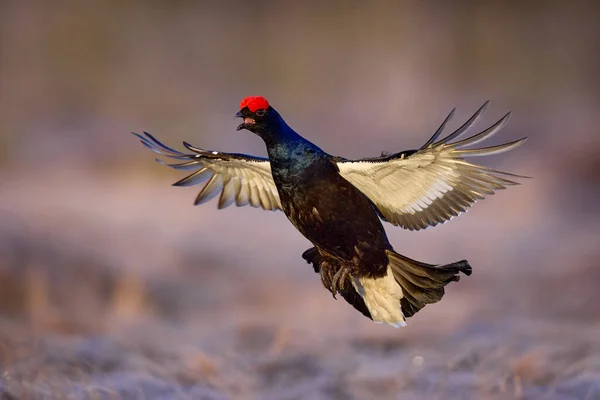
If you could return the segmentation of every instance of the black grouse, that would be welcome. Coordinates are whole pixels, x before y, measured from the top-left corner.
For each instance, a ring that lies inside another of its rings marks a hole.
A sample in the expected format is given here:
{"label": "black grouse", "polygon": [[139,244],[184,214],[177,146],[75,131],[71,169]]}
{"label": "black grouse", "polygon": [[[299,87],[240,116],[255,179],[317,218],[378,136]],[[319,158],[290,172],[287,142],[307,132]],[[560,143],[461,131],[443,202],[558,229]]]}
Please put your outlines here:
{"label": "black grouse", "polygon": [[253,96],[242,100],[237,116],[243,119],[237,130],[246,129],[261,137],[266,144],[268,158],[206,150],[182,142],[191,153],[184,153],[166,146],[148,133],[136,134],[147,147],[159,154],[178,161],[164,165],[180,170],[193,170],[192,174],[176,182],[173,186],[188,186],[207,181],[194,203],[201,204],[219,195],[218,209],[231,205],[261,207],[266,210],[282,210],[292,223],[314,246],[303,253],[302,257],[319,273],[323,284],[334,296],[339,293],[349,303],[373,321],[398,327],[426,305],[440,301],[447,283],[459,280],[459,273],[472,274],[471,266],[464,260],[445,265],[431,265],[414,260],[395,252],[386,235],[381,220],[411,230],[419,230],[445,222],[465,211],[478,200],[508,186],[519,184],[509,179],[522,177],[467,162],[466,157],[497,154],[511,150],[523,144],[527,138],[491,147],[464,148],[479,143],[500,131],[508,121],[509,113],[491,127],[473,136],[457,141],[475,123],[485,110],[487,102],[462,126],[444,138],[437,140],[453,115],[454,109],[433,135],[421,148],[378,157],[353,160],[331,155],[295,132],[263,97]]}

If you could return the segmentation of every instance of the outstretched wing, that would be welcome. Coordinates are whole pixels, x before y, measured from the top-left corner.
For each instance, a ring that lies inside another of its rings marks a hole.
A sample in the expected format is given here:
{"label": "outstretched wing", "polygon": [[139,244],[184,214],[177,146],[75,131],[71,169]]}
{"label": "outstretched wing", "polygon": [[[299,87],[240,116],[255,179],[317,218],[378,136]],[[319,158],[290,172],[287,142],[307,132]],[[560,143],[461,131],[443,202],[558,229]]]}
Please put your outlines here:
{"label": "outstretched wing", "polygon": [[205,182],[206,183],[195,199],[195,205],[204,203],[219,195],[218,208],[222,209],[234,203],[238,206],[249,205],[253,207],[261,207],[266,210],[282,210],[277,189],[272,177],[269,159],[240,154],[216,152],[197,148],[185,142],[182,144],[193,153],[182,153],[163,144],[147,132],[142,135],[134,133],[146,147],[161,155],[179,161],[175,163],[166,163],[160,160],[156,159],[161,164],[180,170],[194,170],[192,174],[173,184],[175,186],[190,186]]}
{"label": "outstretched wing", "polygon": [[507,186],[520,184],[507,178],[526,178],[521,176],[499,171],[465,161],[463,158],[498,154],[511,150],[523,144],[527,138],[496,146],[466,149],[465,147],[477,144],[499,132],[507,123],[510,113],[486,130],[468,138],[450,143],[465,133],[479,119],[489,103],[487,101],[465,124],[443,139],[436,141],[453,115],[455,110],[451,112],[431,138],[418,150],[406,151],[382,157],[356,160],[338,159],[337,163],[341,175],[369,197],[386,221],[410,230],[419,230],[445,222],[465,211],[477,201]]}

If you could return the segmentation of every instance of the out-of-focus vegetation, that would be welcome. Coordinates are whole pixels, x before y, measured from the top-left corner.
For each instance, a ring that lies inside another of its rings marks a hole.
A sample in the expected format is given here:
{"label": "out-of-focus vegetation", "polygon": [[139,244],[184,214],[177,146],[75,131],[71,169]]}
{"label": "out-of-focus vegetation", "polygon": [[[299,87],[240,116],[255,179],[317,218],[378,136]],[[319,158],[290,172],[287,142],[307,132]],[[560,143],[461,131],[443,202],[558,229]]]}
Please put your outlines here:
{"label": "out-of-focus vegetation", "polygon": [[[174,398],[347,399],[395,398],[410,399],[493,398],[600,399],[600,316],[598,226],[600,221],[599,116],[600,26],[595,2],[377,2],[155,1],[3,1],[0,9],[0,398]],[[468,258],[475,274],[450,287],[443,301],[420,312],[401,331],[371,323],[342,301],[334,301],[300,255],[309,245],[281,214],[247,208],[217,211],[215,203],[192,207],[195,190],[169,187],[181,175],[154,164],[152,155],[128,132],[147,130],[175,147],[182,139],[202,147],[264,155],[262,142],[248,133],[236,132],[233,117],[241,97],[264,94],[295,128],[328,151],[348,157],[419,147],[454,106],[459,107],[453,127],[463,122],[487,99],[493,100],[481,128],[513,110],[512,120],[497,142],[529,136],[527,144],[515,152],[482,160],[485,165],[534,177],[525,184],[499,193],[446,225],[414,234],[388,225],[390,240],[402,254],[436,264]]]}

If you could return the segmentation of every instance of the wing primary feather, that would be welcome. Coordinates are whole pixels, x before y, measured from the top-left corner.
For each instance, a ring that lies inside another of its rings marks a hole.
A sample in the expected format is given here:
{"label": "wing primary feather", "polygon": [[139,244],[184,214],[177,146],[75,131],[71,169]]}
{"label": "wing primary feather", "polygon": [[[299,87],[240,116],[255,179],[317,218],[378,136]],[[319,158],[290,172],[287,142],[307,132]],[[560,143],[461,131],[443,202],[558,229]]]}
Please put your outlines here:
{"label": "wing primary feather", "polygon": [[203,182],[210,178],[216,176],[216,174],[213,176],[213,172],[207,168],[203,168],[186,177],[172,184],[172,186],[187,187],[195,185]]}
{"label": "wing primary feather", "polygon": [[472,145],[479,143],[482,141],[490,138],[503,129],[506,124],[507,124],[511,114],[509,111],[508,113],[492,126],[480,133],[466,139],[456,142],[451,144],[456,148]]}
{"label": "wing primary feather", "polygon": [[452,191],[452,195],[457,205],[459,205],[463,211],[469,207],[473,203],[478,199],[473,196],[462,188],[458,185],[456,185],[454,190]]}
{"label": "wing primary feather", "polygon": [[143,143],[146,147],[147,147],[152,151],[164,157],[166,157],[177,160],[181,160],[181,161],[185,160],[189,160],[191,156],[183,154],[181,155],[177,155],[166,153],[157,148],[152,146],[151,144]]}
{"label": "wing primary feather", "polygon": [[456,109],[457,108],[453,108],[451,111],[436,131],[433,135],[420,149],[424,149],[430,145],[435,142],[435,141],[443,131],[445,128],[447,124],[453,117],[455,113]]}
{"label": "wing primary feather", "polygon": [[[469,162],[461,159],[457,159],[452,162],[471,168],[475,168],[483,173],[490,174],[494,174],[508,176],[518,178],[531,179],[532,177],[510,173],[479,165],[472,164]],[[495,178],[502,179],[502,178],[495,176]],[[513,183],[517,184],[514,181]],[[507,181],[510,182],[512,181]]]}
{"label": "wing primary feather", "polygon": [[255,183],[251,180],[248,181],[249,195],[249,204],[253,207],[257,208],[260,207],[260,197],[258,193],[258,189]]}
{"label": "wing primary feather", "polygon": [[[142,137],[141,143],[146,147],[152,151],[162,156],[180,160],[187,160],[194,156],[191,155],[187,155],[183,153],[179,152],[171,152],[168,150],[162,148]],[[136,134],[139,138],[141,136]]]}
{"label": "wing primary feather", "polygon": [[235,200],[235,188],[233,184],[233,179],[229,176],[227,176],[224,181],[223,185],[223,189],[219,198],[218,205],[218,209],[223,209],[227,207],[232,204]]}
{"label": "wing primary feather", "polygon": [[487,187],[491,187],[494,190],[502,190],[507,188],[501,184],[497,179],[497,178],[489,175],[478,173],[480,174],[473,175],[469,178],[479,183],[477,184],[484,185]]}
{"label": "wing primary feather", "polygon": [[446,195],[445,197],[446,205],[452,210],[455,216],[457,216],[464,212],[465,212],[465,208],[461,205],[459,200],[451,193]]}
{"label": "wing primary feather", "polygon": [[249,190],[248,185],[245,181],[243,184],[240,180],[238,180],[239,184],[239,188],[237,189],[237,193],[235,201],[237,206],[244,206],[249,204]]}
{"label": "wing primary feather", "polygon": [[174,157],[170,154],[166,154],[160,150],[156,148],[150,143],[144,140],[140,142],[146,147],[152,151],[160,155],[165,156]]}
{"label": "wing primary feather", "polygon": [[209,151],[199,148],[196,147],[192,145],[185,141],[183,141],[183,145],[188,149],[197,153],[204,154],[208,152],[210,152]]}
{"label": "wing primary feather", "polygon": [[142,143],[147,142],[147,139],[141,135],[135,132],[131,132],[131,134],[132,134],[139,138],[142,142]]}
{"label": "wing primary feather", "polygon": [[476,177],[468,176],[464,176],[461,181],[465,184],[469,186],[471,190],[475,190],[480,193],[482,193],[486,195],[493,195],[494,193],[495,192],[484,183],[476,180]]}
{"label": "wing primary feather", "polygon": [[434,144],[435,145],[444,144],[460,136],[464,133],[476,123],[479,118],[484,112],[489,104],[489,99],[480,107],[472,117],[454,132]]}
{"label": "wing primary feather", "polygon": [[165,163],[165,162],[157,158],[154,160],[160,164],[174,169],[181,170],[189,170],[201,168],[202,164],[195,160],[190,161],[182,163],[172,164]]}
{"label": "wing primary feather", "polygon": [[155,148],[156,146],[155,144],[146,137],[139,134],[135,132],[130,132],[134,135],[140,139],[142,143],[143,144],[151,148]]}
{"label": "wing primary feather", "polygon": [[198,194],[195,200],[194,205],[198,205],[206,202],[210,200],[216,196],[222,188],[221,181],[222,180],[221,175],[215,173],[203,188]]}
{"label": "wing primary feather", "polygon": [[152,151],[156,153],[162,155],[166,155],[158,149],[156,148],[150,143],[144,140],[141,141],[141,142],[144,146],[148,148]]}
{"label": "wing primary feather", "polygon": [[152,142],[161,148],[165,150],[174,154],[181,155],[185,155],[185,154],[170,147],[165,145],[149,133],[144,131],[143,133],[149,138],[150,138]]}
{"label": "wing primary feather", "polygon": [[443,217],[440,218],[439,223],[443,223],[449,218],[451,218],[458,215],[459,213],[452,209],[447,203],[443,201],[438,201],[440,202],[436,202],[436,206],[439,208],[441,213],[442,213]]}
{"label": "wing primary feather", "polygon": [[477,156],[483,156],[500,154],[509,151],[518,147],[522,145],[528,138],[524,138],[518,140],[500,145],[482,148],[476,149],[466,149],[456,150],[456,154],[463,156],[470,156],[468,157]]}

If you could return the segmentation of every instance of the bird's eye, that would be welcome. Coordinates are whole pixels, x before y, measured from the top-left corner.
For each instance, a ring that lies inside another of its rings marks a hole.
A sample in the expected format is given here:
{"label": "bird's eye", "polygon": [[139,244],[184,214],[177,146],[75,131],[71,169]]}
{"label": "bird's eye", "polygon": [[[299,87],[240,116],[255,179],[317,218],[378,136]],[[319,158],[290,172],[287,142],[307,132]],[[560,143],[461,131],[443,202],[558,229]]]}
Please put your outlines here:
{"label": "bird's eye", "polygon": [[264,116],[266,111],[264,109],[260,109],[258,110],[254,113],[258,116]]}

